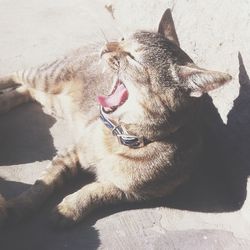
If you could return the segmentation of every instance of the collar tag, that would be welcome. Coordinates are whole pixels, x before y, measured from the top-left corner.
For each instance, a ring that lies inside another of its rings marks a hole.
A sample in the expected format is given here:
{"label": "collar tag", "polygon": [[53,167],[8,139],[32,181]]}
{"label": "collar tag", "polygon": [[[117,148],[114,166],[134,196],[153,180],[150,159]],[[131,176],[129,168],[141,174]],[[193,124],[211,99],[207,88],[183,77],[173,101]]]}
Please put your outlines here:
{"label": "collar tag", "polygon": [[127,146],[131,148],[139,148],[145,146],[145,141],[143,137],[139,137],[125,133],[121,126],[122,125],[116,125],[112,122],[108,118],[103,110],[103,107],[100,107],[100,118],[106,127],[110,129],[111,130],[113,135],[117,137],[118,141],[121,145]]}

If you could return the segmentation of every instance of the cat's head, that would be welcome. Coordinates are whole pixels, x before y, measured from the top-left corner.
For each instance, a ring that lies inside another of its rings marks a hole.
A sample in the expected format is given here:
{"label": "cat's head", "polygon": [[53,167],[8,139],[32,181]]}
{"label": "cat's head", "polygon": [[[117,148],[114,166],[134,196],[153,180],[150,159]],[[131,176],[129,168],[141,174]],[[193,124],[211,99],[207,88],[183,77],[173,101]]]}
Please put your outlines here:
{"label": "cat's head", "polygon": [[114,84],[109,96],[99,96],[98,101],[110,118],[123,125],[133,133],[142,133],[146,136],[155,132],[154,136],[164,128],[165,133],[170,133],[176,130],[188,117],[189,113],[194,111],[192,109],[196,99],[209,91],[219,87],[231,80],[231,76],[227,74],[215,71],[206,70],[196,66],[187,54],[180,48],[170,10],[168,9],[164,14],[159,25],[158,32],[147,32],[143,31],[137,32],[116,42],[107,43],[102,50],[102,57],[114,74]]}

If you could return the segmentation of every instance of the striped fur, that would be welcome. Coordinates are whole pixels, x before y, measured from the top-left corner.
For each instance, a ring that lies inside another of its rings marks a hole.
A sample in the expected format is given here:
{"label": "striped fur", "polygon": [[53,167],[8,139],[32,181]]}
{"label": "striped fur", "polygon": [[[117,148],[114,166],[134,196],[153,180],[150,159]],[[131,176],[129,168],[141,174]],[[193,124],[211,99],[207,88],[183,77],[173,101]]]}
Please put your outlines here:
{"label": "striped fur", "polygon": [[[4,113],[22,103],[33,100],[39,102],[48,110],[67,119],[71,122],[76,141],[75,145],[64,153],[55,157],[42,177],[32,186],[18,197],[8,202],[8,214],[10,219],[22,218],[42,205],[47,198],[65,183],[67,179],[76,176],[79,170],[92,173],[96,176],[96,180],[74,193],[64,198],[62,202],[56,207],[52,215],[52,220],[59,225],[64,226],[78,222],[85,217],[94,209],[103,205],[126,201],[138,201],[160,197],[170,194],[180,185],[187,180],[192,173],[196,162],[202,150],[202,136],[200,128],[199,106],[202,100],[190,96],[198,96],[229,81],[231,77],[227,74],[201,69],[195,65],[187,54],[179,48],[179,43],[174,28],[170,11],[168,10],[161,21],[158,33],[148,32],[138,32],[122,41],[109,43],[102,48],[102,59],[107,68],[104,73],[99,63],[101,46],[97,45],[84,47],[65,57],[48,64],[15,73],[7,77],[0,78],[0,112]],[[143,148],[134,149],[120,145],[116,139],[98,118],[99,112],[96,98],[100,93],[105,93],[112,83],[112,78],[118,76],[124,83],[129,93],[128,100],[115,111],[108,114],[109,118],[117,122],[130,134],[141,136],[147,138],[147,144]],[[3,90],[7,88],[15,88],[8,91]]]}

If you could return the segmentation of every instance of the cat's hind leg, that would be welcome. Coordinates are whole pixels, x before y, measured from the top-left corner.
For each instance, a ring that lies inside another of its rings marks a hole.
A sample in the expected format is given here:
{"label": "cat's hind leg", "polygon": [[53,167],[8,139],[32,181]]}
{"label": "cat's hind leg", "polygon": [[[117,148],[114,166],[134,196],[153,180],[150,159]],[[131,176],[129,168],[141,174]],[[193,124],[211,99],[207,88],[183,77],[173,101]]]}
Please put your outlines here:
{"label": "cat's hind leg", "polygon": [[0,93],[0,114],[6,113],[7,112],[15,107],[16,107],[31,100],[31,98],[28,90],[25,86],[21,86],[14,89],[9,90],[2,93]]}
{"label": "cat's hind leg", "polygon": [[18,78],[17,73],[13,73],[12,75],[0,77],[0,92],[5,90],[6,89],[11,88],[15,88],[19,85],[21,84],[18,84]]}
{"label": "cat's hind leg", "polygon": [[[18,71],[8,76],[0,77],[0,113],[4,113],[17,106],[30,100],[36,101],[46,108],[49,112],[52,110],[60,114],[61,110],[60,103],[60,98],[58,98],[61,94],[65,96],[65,93],[74,85],[73,80],[75,73],[75,69],[67,60],[67,58],[62,58],[64,59],[56,60],[49,64],[44,64],[40,66]],[[56,110],[59,109],[59,112]]]}
{"label": "cat's hind leg", "polygon": [[24,76],[25,71],[21,71],[15,72],[13,74],[6,76],[0,77],[0,114],[6,113],[7,112],[13,108],[27,102],[31,100],[31,98],[28,87],[24,85]]}

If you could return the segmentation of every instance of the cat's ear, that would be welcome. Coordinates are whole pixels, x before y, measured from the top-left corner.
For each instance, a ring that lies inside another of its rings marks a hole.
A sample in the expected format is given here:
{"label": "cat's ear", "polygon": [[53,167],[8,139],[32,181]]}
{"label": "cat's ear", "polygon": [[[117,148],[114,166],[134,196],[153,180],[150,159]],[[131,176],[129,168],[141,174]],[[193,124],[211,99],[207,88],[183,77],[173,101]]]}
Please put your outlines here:
{"label": "cat's ear", "polygon": [[216,71],[212,71],[200,68],[193,64],[189,64],[191,65],[179,66],[178,67],[178,75],[181,80],[186,84],[187,84],[187,87],[190,91],[190,96],[196,97],[200,97],[203,93],[206,93],[217,88],[218,88],[231,80],[233,78],[229,74]]}
{"label": "cat's ear", "polygon": [[163,15],[159,24],[158,31],[158,33],[162,34],[164,37],[170,40],[179,47],[180,47],[180,45],[175,28],[174,22],[172,17],[171,10],[169,9],[167,9]]}

